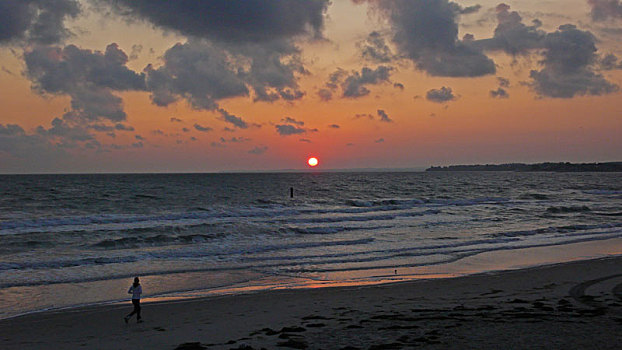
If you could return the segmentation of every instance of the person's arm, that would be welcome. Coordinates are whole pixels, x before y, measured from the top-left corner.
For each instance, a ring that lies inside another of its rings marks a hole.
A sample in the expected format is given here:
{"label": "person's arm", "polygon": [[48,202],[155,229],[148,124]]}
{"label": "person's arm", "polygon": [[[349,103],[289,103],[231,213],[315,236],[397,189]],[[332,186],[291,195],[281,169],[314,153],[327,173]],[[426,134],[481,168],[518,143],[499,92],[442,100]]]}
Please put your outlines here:
{"label": "person's arm", "polygon": [[131,286],[130,287],[128,291],[128,294],[132,294],[133,292],[133,288],[135,287]]}

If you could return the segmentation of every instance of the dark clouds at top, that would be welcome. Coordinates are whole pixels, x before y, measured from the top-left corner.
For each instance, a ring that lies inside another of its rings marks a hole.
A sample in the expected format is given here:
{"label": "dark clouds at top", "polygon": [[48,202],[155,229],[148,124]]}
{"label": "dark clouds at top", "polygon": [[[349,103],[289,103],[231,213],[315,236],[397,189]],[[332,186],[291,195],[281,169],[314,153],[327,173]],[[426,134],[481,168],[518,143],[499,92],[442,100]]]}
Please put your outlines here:
{"label": "dark clouds at top", "polygon": [[[460,77],[472,77],[495,73],[495,63],[483,53],[481,49],[470,45],[458,39],[458,18],[462,12],[469,13],[479,8],[465,10],[458,4],[445,0],[393,0],[373,1],[369,0],[370,5],[380,13],[387,18],[392,28],[393,36],[392,40],[401,54],[414,62],[418,69],[422,70],[433,76]],[[363,0],[356,0],[360,4]]]}
{"label": "dark clouds at top", "polygon": [[619,90],[618,86],[608,81],[600,74],[595,71],[595,67],[598,63],[599,57],[596,53],[596,39],[590,32],[579,30],[573,25],[561,25],[558,31],[548,34],[544,43],[545,50],[543,63],[544,67],[540,71],[532,70],[530,75],[533,80],[532,87],[540,95],[559,98],[570,98],[576,95],[601,95],[611,93]]}
{"label": "dark clouds at top", "polygon": [[542,48],[546,33],[539,29],[541,23],[536,21],[530,26],[524,24],[520,15],[515,11],[510,11],[510,6],[504,4],[500,4],[496,7],[498,24],[495,30],[492,38],[477,41],[473,44],[488,50],[501,50],[509,54],[515,55],[526,54],[531,50],[535,48]]}
{"label": "dark clouds at top", "polygon": [[122,99],[112,93],[119,91],[145,90],[144,74],[139,74],[127,68],[128,56],[115,44],[109,44],[104,52],[81,49],[71,44],[63,48],[56,47],[40,46],[26,51],[24,55],[26,66],[26,75],[33,83],[33,88],[41,94],[49,94],[58,95],[65,94],[71,96],[71,104],[72,110],[66,114],[74,119],[95,120],[102,118],[112,121],[122,121],[126,119],[126,115],[123,110]]}
{"label": "dark clouds at top", "polygon": [[80,6],[77,0],[2,0],[0,3],[0,44],[6,44],[24,40],[26,44],[53,44],[61,41],[71,35],[70,31],[66,28],[64,23],[66,19],[77,17],[80,12]]}
{"label": "dark clouds at top", "polygon": [[588,0],[588,2],[591,7],[591,13],[592,19],[596,21],[600,21],[605,20],[611,18],[617,18],[622,19],[622,2],[619,0]]}
{"label": "dark clouds at top", "polygon": [[316,37],[321,37],[324,23],[323,15],[329,3],[328,0],[217,0],[204,1],[188,0],[97,0],[112,5],[116,12],[133,19],[140,18],[148,21],[159,27],[176,31],[184,35],[211,39],[217,41],[250,43],[259,41],[263,42],[278,39],[287,39],[300,35],[310,34]]}

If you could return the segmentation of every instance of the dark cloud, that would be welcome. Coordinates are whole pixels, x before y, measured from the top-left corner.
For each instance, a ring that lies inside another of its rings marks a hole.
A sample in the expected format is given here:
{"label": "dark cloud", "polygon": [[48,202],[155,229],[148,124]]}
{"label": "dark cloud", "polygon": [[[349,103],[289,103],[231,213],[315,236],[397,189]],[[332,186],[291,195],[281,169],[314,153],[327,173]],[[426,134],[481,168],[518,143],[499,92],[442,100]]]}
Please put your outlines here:
{"label": "dark cloud", "polygon": [[219,107],[218,111],[221,115],[222,119],[226,122],[233,124],[236,127],[242,129],[246,129],[249,127],[248,123],[241,118],[237,116],[231,114],[225,110],[220,108]]}
{"label": "dark cloud", "polygon": [[29,44],[52,44],[60,42],[71,35],[70,31],[66,28],[64,23],[67,19],[77,17],[80,12],[80,5],[78,1],[74,0],[4,0],[0,2],[0,44],[10,43],[20,41],[24,41]]}
{"label": "dark cloud", "polygon": [[250,96],[251,88],[254,93],[254,101],[274,102],[280,99],[291,101],[300,99],[306,94],[298,89],[298,76],[307,73],[299,57],[299,49],[289,42],[274,42],[263,44],[228,45],[224,43],[215,44],[209,41],[193,39],[183,44],[179,43],[167,50],[163,57],[164,64],[156,69],[152,64],[146,68],[148,89],[152,92],[152,101],[161,106],[166,106],[182,98],[186,99],[194,109],[212,110],[217,109],[219,100],[227,98]]}
{"label": "dark cloud", "polygon": [[266,146],[256,146],[256,147],[248,151],[249,154],[257,155],[261,155],[265,153],[268,149],[268,147]]}
{"label": "dark cloud", "polygon": [[290,117],[286,117],[281,120],[281,121],[285,123],[292,124],[300,126],[304,126],[304,122],[303,121],[299,121]]}
{"label": "dark cloud", "polygon": [[60,118],[54,118],[51,123],[51,127],[47,129],[42,126],[38,126],[36,129],[37,134],[59,141],[64,144],[65,147],[69,148],[73,148],[80,142],[88,141],[94,139],[93,135],[88,132],[87,129],[78,124],[72,123]]}
{"label": "dark cloud", "polygon": [[598,63],[600,68],[604,70],[609,70],[622,69],[622,61],[618,62],[618,58],[613,54],[610,53],[604,56],[605,57],[600,58]]}
{"label": "dark cloud", "polygon": [[181,131],[186,133],[191,131],[189,128],[185,127],[184,127],[181,129],[183,130]]}
{"label": "dark cloud", "polygon": [[392,67],[384,66],[380,66],[375,69],[364,67],[362,68],[360,73],[356,71],[352,71],[350,75],[345,76],[340,85],[342,89],[342,96],[346,98],[356,98],[368,95],[371,91],[365,86],[389,82],[390,74],[393,69]]}
{"label": "dark cloud", "polygon": [[384,110],[379,109],[378,108],[377,113],[380,118],[380,121],[389,123],[393,122],[393,121]]}
{"label": "dark cloud", "polygon": [[460,7],[459,13],[462,14],[466,15],[467,14],[478,13],[482,6],[478,4],[470,6],[467,7],[461,8]]}
{"label": "dark cloud", "polygon": [[180,119],[175,117],[171,117],[170,120],[170,122],[176,122],[180,123],[184,121]]}
{"label": "dark cloud", "polygon": [[395,59],[395,57],[391,50],[387,45],[383,36],[379,32],[375,31],[370,33],[364,42],[358,44],[359,49],[361,50],[361,54],[363,58],[375,63],[386,63],[390,62]]}
{"label": "dark cloud", "polygon": [[148,89],[152,93],[151,97],[153,102],[159,106],[167,106],[180,98],[184,98],[196,109],[213,110],[217,108],[217,100],[221,99],[248,95],[249,91],[243,79],[235,68],[229,65],[226,53],[207,42],[201,41],[190,41],[184,44],[177,44],[167,50],[163,57],[164,65],[156,69],[151,64],[145,69]]}
{"label": "dark cloud", "polygon": [[138,59],[138,55],[142,52],[143,48],[143,46],[139,44],[133,44],[131,48],[131,54],[130,52],[129,58],[130,60],[134,60]]}
{"label": "dark cloud", "polygon": [[510,86],[510,81],[508,79],[501,77],[497,77],[497,80],[500,87],[507,88]]}
{"label": "dark cloud", "polygon": [[619,87],[609,82],[600,74],[596,72],[594,67],[598,62],[597,50],[595,45],[596,39],[590,32],[582,31],[571,25],[562,25],[557,32],[550,33],[546,36],[544,58],[542,62],[544,66],[540,71],[532,70],[530,75],[533,80],[531,87],[541,96],[559,98],[571,98],[577,95],[601,95],[618,91]]}
{"label": "dark cloud", "polygon": [[221,136],[220,141],[223,143],[241,143],[251,141],[251,139],[250,138],[240,137],[232,137],[228,139],[222,138]]}
{"label": "dark cloud", "polygon": [[340,128],[340,126],[336,124],[332,124],[328,126],[329,128],[338,129]]}
{"label": "dark cloud", "polygon": [[384,138],[380,138],[374,141],[376,143],[384,143],[385,139],[384,141]]}
{"label": "dark cloud", "polygon": [[148,21],[160,27],[176,31],[185,35],[206,38],[217,41],[236,42],[264,42],[307,34],[320,38],[324,22],[324,13],[329,5],[329,0],[212,0],[208,1],[178,0],[174,1],[164,0],[98,0],[108,3],[120,14],[133,19],[140,18]]}
{"label": "dark cloud", "polygon": [[500,87],[495,90],[491,90],[490,92],[490,96],[493,98],[509,98],[509,93],[508,95],[507,91],[503,88]]}
{"label": "dark cloud", "polygon": [[405,87],[404,86],[402,83],[394,83],[393,85],[394,87],[399,89],[403,91]]}
{"label": "dark cloud", "polygon": [[135,72],[127,68],[128,56],[115,44],[109,44],[104,52],[81,49],[73,45],[69,45],[63,48],[55,47],[36,47],[25,52],[24,57],[26,65],[26,75],[33,83],[33,89],[41,94],[67,95],[71,96],[71,104],[72,110],[66,114],[74,118],[88,120],[106,119],[112,121],[121,121],[126,119],[121,98],[112,93],[115,92],[145,89],[144,75]]}
{"label": "dark cloud", "polygon": [[600,21],[605,20],[611,18],[622,18],[622,2],[619,0],[588,0],[588,3],[591,7],[591,16],[594,21]]}
{"label": "dark cloud", "polygon": [[0,136],[15,136],[24,135],[25,133],[24,129],[20,126],[15,124],[6,124],[6,126],[2,124],[0,124]]}
{"label": "dark cloud", "polygon": [[275,126],[278,134],[282,136],[294,135],[299,134],[303,134],[307,132],[307,129],[288,124],[281,124]]}
{"label": "dark cloud", "polygon": [[475,41],[473,45],[489,50],[500,50],[513,55],[527,54],[530,50],[543,47],[546,33],[539,29],[541,23],[535,20],[532,26],[528,26],[523,23],[520,15],[515,11],[510,11],[510,6],[505,4],[501,4],[496,7],[498,24],[495,30],[492,38]]}
{"label": "dark cloud", "polygon": [[140,135],[135,135],[135,139],[140,141],[144,141],[146,139]]}
{"label": "dark cloud", "polygon": [[443,103],[454,100],[457,97],[453,93],[452,89],[444,86],[439,89],[433,89],[429,90],[426,94],[426,100],[437,103]]}
{"label": "dark cloud", "polygon": [[134,127],[127,125],[119,123],[118,123],[114,125],[115,130],[122,131],[133,131],[135,130]]}
{"label": "dark cloud", "polygon": [[455,3],[445,0],[387,0],[385,1],[370,1],[371,6],[388,19],[391,25],[393,34],[392,40],[401,54],[414,62],[418,68],[434,76],[471,77],[495,73],[495,66],[493,61],[484,55],[481,49],[467,44],[458,39],[458,18],[462,12],[470,12],[475,9],[467,10]]}
{"label": "dark cloud", "polygon": [[202,126],[198,124],[194,124],[194,128],[199,131],[204,132],[208,132],[214,130],[210,127],[206,126]]}
{"label": "dark cloud", "polygon": [[308,139],[302,138],[298,140],[301,142],[310,143],[312,143],[312,141]]}
{"label": "dark cloud", "polygon": [[328,101],[332,99],[332,92],[328,89],[319,89],[317,95],[318,93],[318,95],[322,101]]}

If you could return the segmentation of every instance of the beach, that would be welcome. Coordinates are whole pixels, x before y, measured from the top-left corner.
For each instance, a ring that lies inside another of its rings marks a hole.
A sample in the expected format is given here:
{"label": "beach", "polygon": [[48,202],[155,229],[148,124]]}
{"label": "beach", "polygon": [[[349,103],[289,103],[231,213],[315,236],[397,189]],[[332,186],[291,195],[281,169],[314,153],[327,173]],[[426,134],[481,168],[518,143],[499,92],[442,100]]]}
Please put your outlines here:
{"label": "beach", "polygon": [[268,291],[186,300],[145,303],[143,309],[144,323],[124,323],[122,317],[132,309],[129,303],[98,306],[32,314],[0,321],[0,347],[4,349],[248,349],[274,348],[321,349],[397,349],[419,347],[446,349],[546,348],[551,349],[615,349],[622,338],[622,257],[618,256],[501,272],[479,274],[455,278],[432,279],[379,285]]}

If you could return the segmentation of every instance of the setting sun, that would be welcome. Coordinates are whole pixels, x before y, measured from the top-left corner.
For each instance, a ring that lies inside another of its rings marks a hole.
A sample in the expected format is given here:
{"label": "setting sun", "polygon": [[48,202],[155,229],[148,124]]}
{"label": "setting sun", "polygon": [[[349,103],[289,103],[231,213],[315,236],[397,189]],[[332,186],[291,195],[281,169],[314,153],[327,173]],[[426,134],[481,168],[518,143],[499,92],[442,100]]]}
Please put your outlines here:
{"label": "setting sun", "polygon": [[318,159],[316,157],[313,157],[309,158],[307,163],[308,163],[309,166],[314,167],[318,165],[319,163]]}

